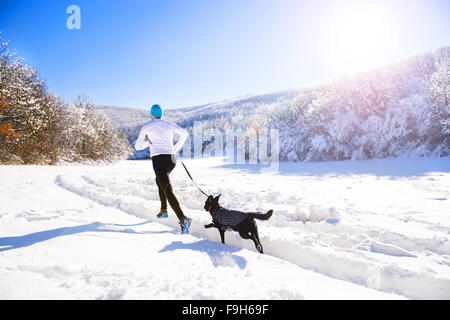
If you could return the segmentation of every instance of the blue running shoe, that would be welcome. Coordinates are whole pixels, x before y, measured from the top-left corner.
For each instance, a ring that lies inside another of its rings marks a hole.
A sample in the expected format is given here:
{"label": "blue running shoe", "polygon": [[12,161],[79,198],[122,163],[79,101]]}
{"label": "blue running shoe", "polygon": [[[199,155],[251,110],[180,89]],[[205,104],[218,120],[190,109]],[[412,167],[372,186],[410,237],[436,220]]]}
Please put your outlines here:
{"label": "blue running shoe", "polygon": [[182,226],[181,234],[189,234],[189,230],[192,220],[191,218],[185,217],[184,222],[184,224]]}
{"label": "blue running shoe", "polygon": [[168,218],[168,214],[167,210],[162,210],[157,214],[157,218]]}

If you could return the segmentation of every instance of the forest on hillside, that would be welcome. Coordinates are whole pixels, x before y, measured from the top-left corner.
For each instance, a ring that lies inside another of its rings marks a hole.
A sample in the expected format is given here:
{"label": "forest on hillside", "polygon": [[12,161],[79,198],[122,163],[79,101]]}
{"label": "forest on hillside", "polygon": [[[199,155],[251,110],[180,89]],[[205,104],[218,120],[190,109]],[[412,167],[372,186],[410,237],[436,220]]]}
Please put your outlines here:
{"label": "forest on hillside", "polygon": [[[204,151],[217,138],[209,132],[216,132],[225,137],[227,129],[232,129],[248,142],[239,144],[242,150],[235,150],[249,157],[249,140],[259,140],[261,132],[271,129],[279,129],[279,161],[304,161],[355,160],[392,157],[418,157],[429,156],[446,157],[450,156],[450,47],[446,47],[418,56],[410,58],[396,64],[368,72],[357,74],[323,86],[276,95],[259,96],[233,100],[208,108],[202,108],[201,112],[195,109],[184,115],[181,109],[170,113],[170,117],[175,119],[179,125],[190,131],[191,140],[201,144]],[[203,134],[194,136],[194,125],[197,121],[203,128]],[[136,138],[139,128],[129,131],[132,143]],[[140,153],[133,156],[135,158],[145,157],[146,153]],[[234,142],[232,148],[238,148]],[[223,147],[228,148],[224,142]]]}
{"label": "forest on hillside", "polygon": [[301,95],[286,108],[278,108],[267,117],[267,125],[280,129],[280,159],[286,161],[313,161],[399,157],[450,156],[450,48],[446,47],[421,56],[408,59],[398,64],[346,78],[326,86],[321,87]]}

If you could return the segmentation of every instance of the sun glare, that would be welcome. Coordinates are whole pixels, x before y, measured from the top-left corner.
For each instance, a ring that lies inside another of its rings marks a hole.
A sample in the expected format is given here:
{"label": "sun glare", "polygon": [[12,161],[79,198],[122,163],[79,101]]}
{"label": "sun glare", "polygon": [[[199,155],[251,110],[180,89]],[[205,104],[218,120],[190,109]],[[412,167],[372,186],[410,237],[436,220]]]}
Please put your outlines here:
{"label": "sun glare", "polygon": [[347,74],[367,70],[389,62],[388,59],[389,53],[392,52],[393,38],[393,23],[388,10],[380,6],[359,5],[343,8],[339,8],[335,14],[335,18],[329,21],[328,29],[330,37],[331,53],[333,64],[336,64],[335,68],[342,73]]}

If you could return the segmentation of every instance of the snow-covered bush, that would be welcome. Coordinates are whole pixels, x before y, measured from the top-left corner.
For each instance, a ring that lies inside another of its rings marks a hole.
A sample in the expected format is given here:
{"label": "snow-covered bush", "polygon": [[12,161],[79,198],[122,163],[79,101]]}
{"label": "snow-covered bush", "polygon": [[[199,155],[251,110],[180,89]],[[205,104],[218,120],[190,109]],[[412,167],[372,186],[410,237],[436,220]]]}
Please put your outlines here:
{"label": "snow-covered bush", "polygon": [[101,111],[97,110],[90,101],[90,98],[80,93],[72,104],[66,105],[63,120],[65,125],[62,134],[64,138],[62,143],[63,151],[60,157],[64,160],[109,160],[121,158],[127,158],[131,153],[131,147],[126,139],[126,135],[119,130],[113,127]]}

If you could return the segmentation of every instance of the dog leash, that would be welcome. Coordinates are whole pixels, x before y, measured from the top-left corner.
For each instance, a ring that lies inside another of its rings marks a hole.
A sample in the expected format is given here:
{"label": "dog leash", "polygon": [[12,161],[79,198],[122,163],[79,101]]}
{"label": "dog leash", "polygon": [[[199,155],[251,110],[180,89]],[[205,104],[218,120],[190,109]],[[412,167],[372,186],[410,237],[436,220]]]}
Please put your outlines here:
{"label": "dog leash", "polygon": [[189,177],[198,190],[202,193],[207,197],[208,197],[208,193],[207,195],[195,182],[190,173],[185,165],[182,161],[180,161],[187,173]]}

